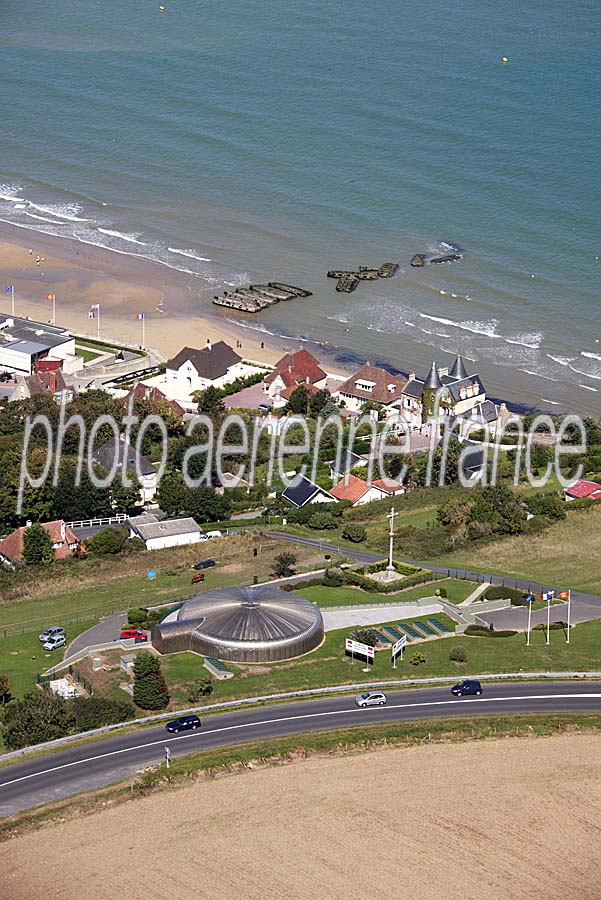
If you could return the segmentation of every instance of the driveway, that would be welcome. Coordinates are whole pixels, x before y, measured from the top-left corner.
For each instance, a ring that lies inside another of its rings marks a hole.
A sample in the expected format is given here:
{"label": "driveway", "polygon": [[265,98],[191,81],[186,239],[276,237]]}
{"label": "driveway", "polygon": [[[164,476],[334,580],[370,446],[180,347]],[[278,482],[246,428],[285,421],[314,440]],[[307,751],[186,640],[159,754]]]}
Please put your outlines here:
{"label": "driveway", "polygon": [[70,656],[89,646],[107,642],[119,637],[122,623],[127,623],[127,612],[104,616],[98,624],[85,631],[72,641],[67,650],[65,657]]}

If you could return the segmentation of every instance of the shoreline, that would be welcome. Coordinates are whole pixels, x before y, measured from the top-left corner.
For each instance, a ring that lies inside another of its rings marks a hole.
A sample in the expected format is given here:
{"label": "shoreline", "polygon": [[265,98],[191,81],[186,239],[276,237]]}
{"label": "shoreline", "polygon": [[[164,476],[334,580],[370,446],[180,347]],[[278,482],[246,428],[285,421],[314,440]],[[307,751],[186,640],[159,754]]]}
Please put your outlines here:
{"label": "shoreline", "polygon": [[[263,322],[240,314],[240,322],[231,321],[231,312],[216,311],[211,298],[223,288],[200,277],[144,257],[98,246],[65,236],[50,235],[0,221],[0,278],[15,285],[15,315],[26,315],[43,322],[48,321],[50,312],[44,298],[49,291],[56,294],[56,322],[83,336],[96,330],[87,313],[93,304],[101,303],[101,339],[120,338],[140,347],[141,326],[135,315],[144,312],[146,345],[170,358],[185,346],[204,347],[208,338],[214,343],[222,339],[241,352],[243,357],[272,364],[287,351],[304,347],[311,351],[330,374],[347,377],[367,360],[407,375],[407,359],[405,368],[374,353],[321,342],[316,338],[283,336],[260,328]],[[544,409],[544,404],[533,402],[532,391],[523,391],[517,372],[512,385],[497,384],[487,395],[496,402],[506,401],[513,410],[521,413]],[[552,414],[571,411],[568,403],[545,410]],[[9,295],[0,291],[5,301],[0,311],[10,311]],[[487,384],[489,372],[485,365],[478,370]],[[430,363],[424,353],[421,368],[425,372]],[[593,411],[580,404],[583,414]],[[431,353],[440,360],[444,353]],[[44,259],[36,266],[36,255]]]}

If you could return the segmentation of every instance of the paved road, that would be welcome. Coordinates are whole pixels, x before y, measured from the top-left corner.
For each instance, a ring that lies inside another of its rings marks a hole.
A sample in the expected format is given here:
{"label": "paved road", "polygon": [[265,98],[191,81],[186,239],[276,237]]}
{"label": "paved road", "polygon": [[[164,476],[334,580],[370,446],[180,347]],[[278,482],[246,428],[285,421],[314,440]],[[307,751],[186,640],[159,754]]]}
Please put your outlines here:
{"label": "paved road", "polygon": [[351,697],[337,697],[248,709],[207,717],[201,730],[173,736],[167,734],[162,726],[135,731],[11,765],[0,770],[0,817],[114,782],[163,760],[167,744],[173,757],[204,749],[254,740],[359,724],[485,713],[524,713],[587,710],[601,711],[601,687],[571,682],[485,684],[483,697],[452,698],[448,688],[441,687],[390,692],[386,707],[359,710]]}
{"label": "paved road", "polygon": [[72,641],[65,653],[65,658],[75,654],[80,650],[93,645],[108,642],[118,638],[123,624],[127,625],[127,612],[123,612],[103,617],[98,624],[85,631]]}
{"label": "paved road", "polygon": [[[396,557],[401,561],[416,566],[422,566],[445,576],[460,578],[477,582],[487,581],[494,585],[502,585],[532,592],[536,595],[553,589],[557,593],[570,589],[568,584],[561,586],[550,584],[545,584],[491,574],[437,565],[427,561],[423,562]],[[299,543],[320,549],[325,553],[341,553],[351,556],[361,563],[368,564],[382,559],[383,555],[339,546],[317,539],[297,536],[283,532],[269,531],[268,535],[295,543]],[[572,590],[571,595],[571,605],[572,623],[581,622],[601,618],[601,596]],[[551,621],[566,620],[565,610],[559,606],[552,607]],[[497,624],[501,627],[502,619],[500,619]],[[546,623],[546,610],[543,618]]]}

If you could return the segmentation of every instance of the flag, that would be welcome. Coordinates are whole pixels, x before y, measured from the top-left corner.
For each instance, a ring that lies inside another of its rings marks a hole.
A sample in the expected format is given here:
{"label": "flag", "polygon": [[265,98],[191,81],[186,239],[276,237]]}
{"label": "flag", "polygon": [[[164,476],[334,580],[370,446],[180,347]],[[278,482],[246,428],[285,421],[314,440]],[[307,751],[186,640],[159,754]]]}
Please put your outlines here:
{"label": "flag", "polygon": [[95,317],[94,311],[92,310],[91,309],[88,313],[88,319],[94,319]]}
{"label": "flag", "polygon": [[563,591],[558,594],[558,598],[564,600],[569,600],[571,599],[570,595],[570,591],[569,590],[567,591]]}
{"label": "flag", "polygon": [[14,289],[14,285],[8,285],[6,286],[5,287],[5,291],[8,292],[12,292]]}
{"label": "flag", "polygon": [[144,317],[144,313],[140,313],[136,314],[136,319],[139,320],[144,320],[145,316]]}
{"label": "flag", "polygon": [[99,310],[100,308],[99,302],[91,306],[91,310]]}
{"label": "flag", "polygon": [[534,599],[534,598],[531,592],[527,597],[524,598],[524,602],[528,603],[532,603]]}
{"label": "flag", "polygon": [[55,301],[56,298],[55,293],[48,293],[46,296],[46,300],[51,302]]}

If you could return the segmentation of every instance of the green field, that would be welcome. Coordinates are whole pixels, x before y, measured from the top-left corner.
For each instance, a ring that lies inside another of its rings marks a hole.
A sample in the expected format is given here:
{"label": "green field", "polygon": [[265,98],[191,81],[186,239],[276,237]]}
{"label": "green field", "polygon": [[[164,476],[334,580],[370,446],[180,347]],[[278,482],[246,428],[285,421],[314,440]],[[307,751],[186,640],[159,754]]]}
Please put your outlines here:
{"label": "green field", "polygon": [[93,351],[82,346],[78,344],[75,350],[76,354],[82,357],[84,362],[85,363],[89,362],[100,357],[102,353]]}

